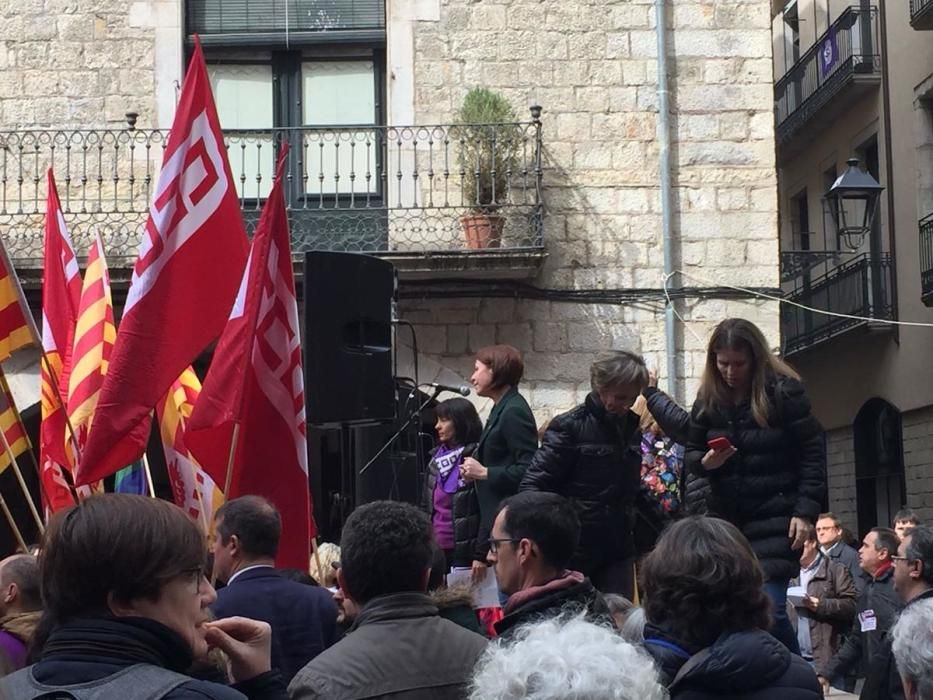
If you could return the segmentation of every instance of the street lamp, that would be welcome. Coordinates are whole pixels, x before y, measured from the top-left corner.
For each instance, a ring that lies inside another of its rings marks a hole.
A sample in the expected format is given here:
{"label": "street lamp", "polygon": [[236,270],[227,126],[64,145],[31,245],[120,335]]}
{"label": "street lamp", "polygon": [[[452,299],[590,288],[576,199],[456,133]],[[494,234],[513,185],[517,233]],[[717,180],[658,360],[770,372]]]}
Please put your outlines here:
{"label": "street lamp", "polygon": [[836,229],[837,237],[841,238],[850,250],[857,250],[861,245],[866,235],[870,232],[877,212],[877,208],[881,193],[884,188],[870,173],[861,169],[857,158],[852,158],[847,161],[848,169],[837,178],[824,196]]}

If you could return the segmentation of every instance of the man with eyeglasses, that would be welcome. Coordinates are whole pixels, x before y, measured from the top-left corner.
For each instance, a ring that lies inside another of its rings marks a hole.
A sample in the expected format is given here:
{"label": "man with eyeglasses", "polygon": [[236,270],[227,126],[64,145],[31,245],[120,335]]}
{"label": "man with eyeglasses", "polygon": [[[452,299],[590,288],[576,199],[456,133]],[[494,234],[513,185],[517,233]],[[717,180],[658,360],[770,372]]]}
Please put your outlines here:
{"label": "man with eyeglasses", "polygon": [[855,583],[857,592],[860,593],[868,580],[860,566],[858,552],[844,541],[844,533],[841,522],[833,512],[827,512],[819,515],[815,527],[816,537],[820,547],[820,551],[833,562],[842,564],[847,568]]}
{"label": "man with eyeglasses", "polygon": [[565,614],[585,612],[588,619],[609,624],[611,620],[605,600],[582,573],[567,569],[580,538],[580,521],[573,506],[562,496],[549,492],[526,491],[503,500],[494,522],[487,561],[494,567],[500,591],[509,596],[504,608],[504,618],[495,624],[497,635],[506,638],[519,625]]}
{"label": "man with eyeglasses", "polygon": [[[920,601],[926,599],[933,599],[933,529],[928,526],[919,526],[908,530],[903,533],[896,555],[891,557],[894,563],[894,589],[905,604],[905,611]],[[905,697],[901,675],[898,670],[892,650],[892,641],[890,636],[886,635],[875,664],[876,673],[870,674],[862,693],[862,698],[894,698],[899,699]]]}

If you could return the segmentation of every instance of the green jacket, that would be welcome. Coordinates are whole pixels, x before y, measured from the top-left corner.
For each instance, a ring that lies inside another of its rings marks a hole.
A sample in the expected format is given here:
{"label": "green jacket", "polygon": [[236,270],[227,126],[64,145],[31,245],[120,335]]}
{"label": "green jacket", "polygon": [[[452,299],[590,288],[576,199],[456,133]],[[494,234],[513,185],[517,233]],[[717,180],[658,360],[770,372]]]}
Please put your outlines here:
{"label": "green jacket", "polygon": [[475,559],[485,562],[490,533],[499,504],[503,499],[516,493],[527,468],[538,446],[537,429],[533,413],[523,396],[513,386],[494,407],[486,423],[473,457],[488,470],[488,479],[474,482],[480,513],[480,522]]}

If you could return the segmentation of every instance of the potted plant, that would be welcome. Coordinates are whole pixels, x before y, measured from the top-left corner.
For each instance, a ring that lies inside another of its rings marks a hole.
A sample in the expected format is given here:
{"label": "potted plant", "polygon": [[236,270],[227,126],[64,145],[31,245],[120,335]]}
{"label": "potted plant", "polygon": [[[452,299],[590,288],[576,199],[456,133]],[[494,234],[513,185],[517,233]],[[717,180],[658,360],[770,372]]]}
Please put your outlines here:
{"label": "potted plant", "polygon": [[506,218],[497,213],[508,200],[510,179],[514,172],[521,148],[520,132],[514,111],[509,103],[502,95],[484,88],[473,88],[466,95],[455,121],[455,128],[462,179],[462,199],[469,212],[460,218],[468,249],[499,247]]}

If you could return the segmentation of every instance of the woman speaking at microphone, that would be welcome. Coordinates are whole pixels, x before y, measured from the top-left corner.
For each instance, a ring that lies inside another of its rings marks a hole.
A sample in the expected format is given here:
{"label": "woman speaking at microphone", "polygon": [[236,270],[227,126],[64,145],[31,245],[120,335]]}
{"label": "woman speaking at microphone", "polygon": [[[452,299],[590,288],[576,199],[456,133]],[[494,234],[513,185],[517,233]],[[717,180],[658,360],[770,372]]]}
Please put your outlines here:
{"label": "woman speaking at microphone", "polygon": [[473,455],[464,459],[461,468],[461,475],[465,480],[474,482],[479,506],[480,524],[472,565],[474,583],[481,581],[486,577],[488,540],[497,508],[503,499],[516,493],[526,470],[538,445],[535,418],[528,404],[517,388],[524,371],[522,355],[516,348],[508,345],[495,345],[482,348],[476,354],[471,382],[478,396],[492,399],[494,404]]}

